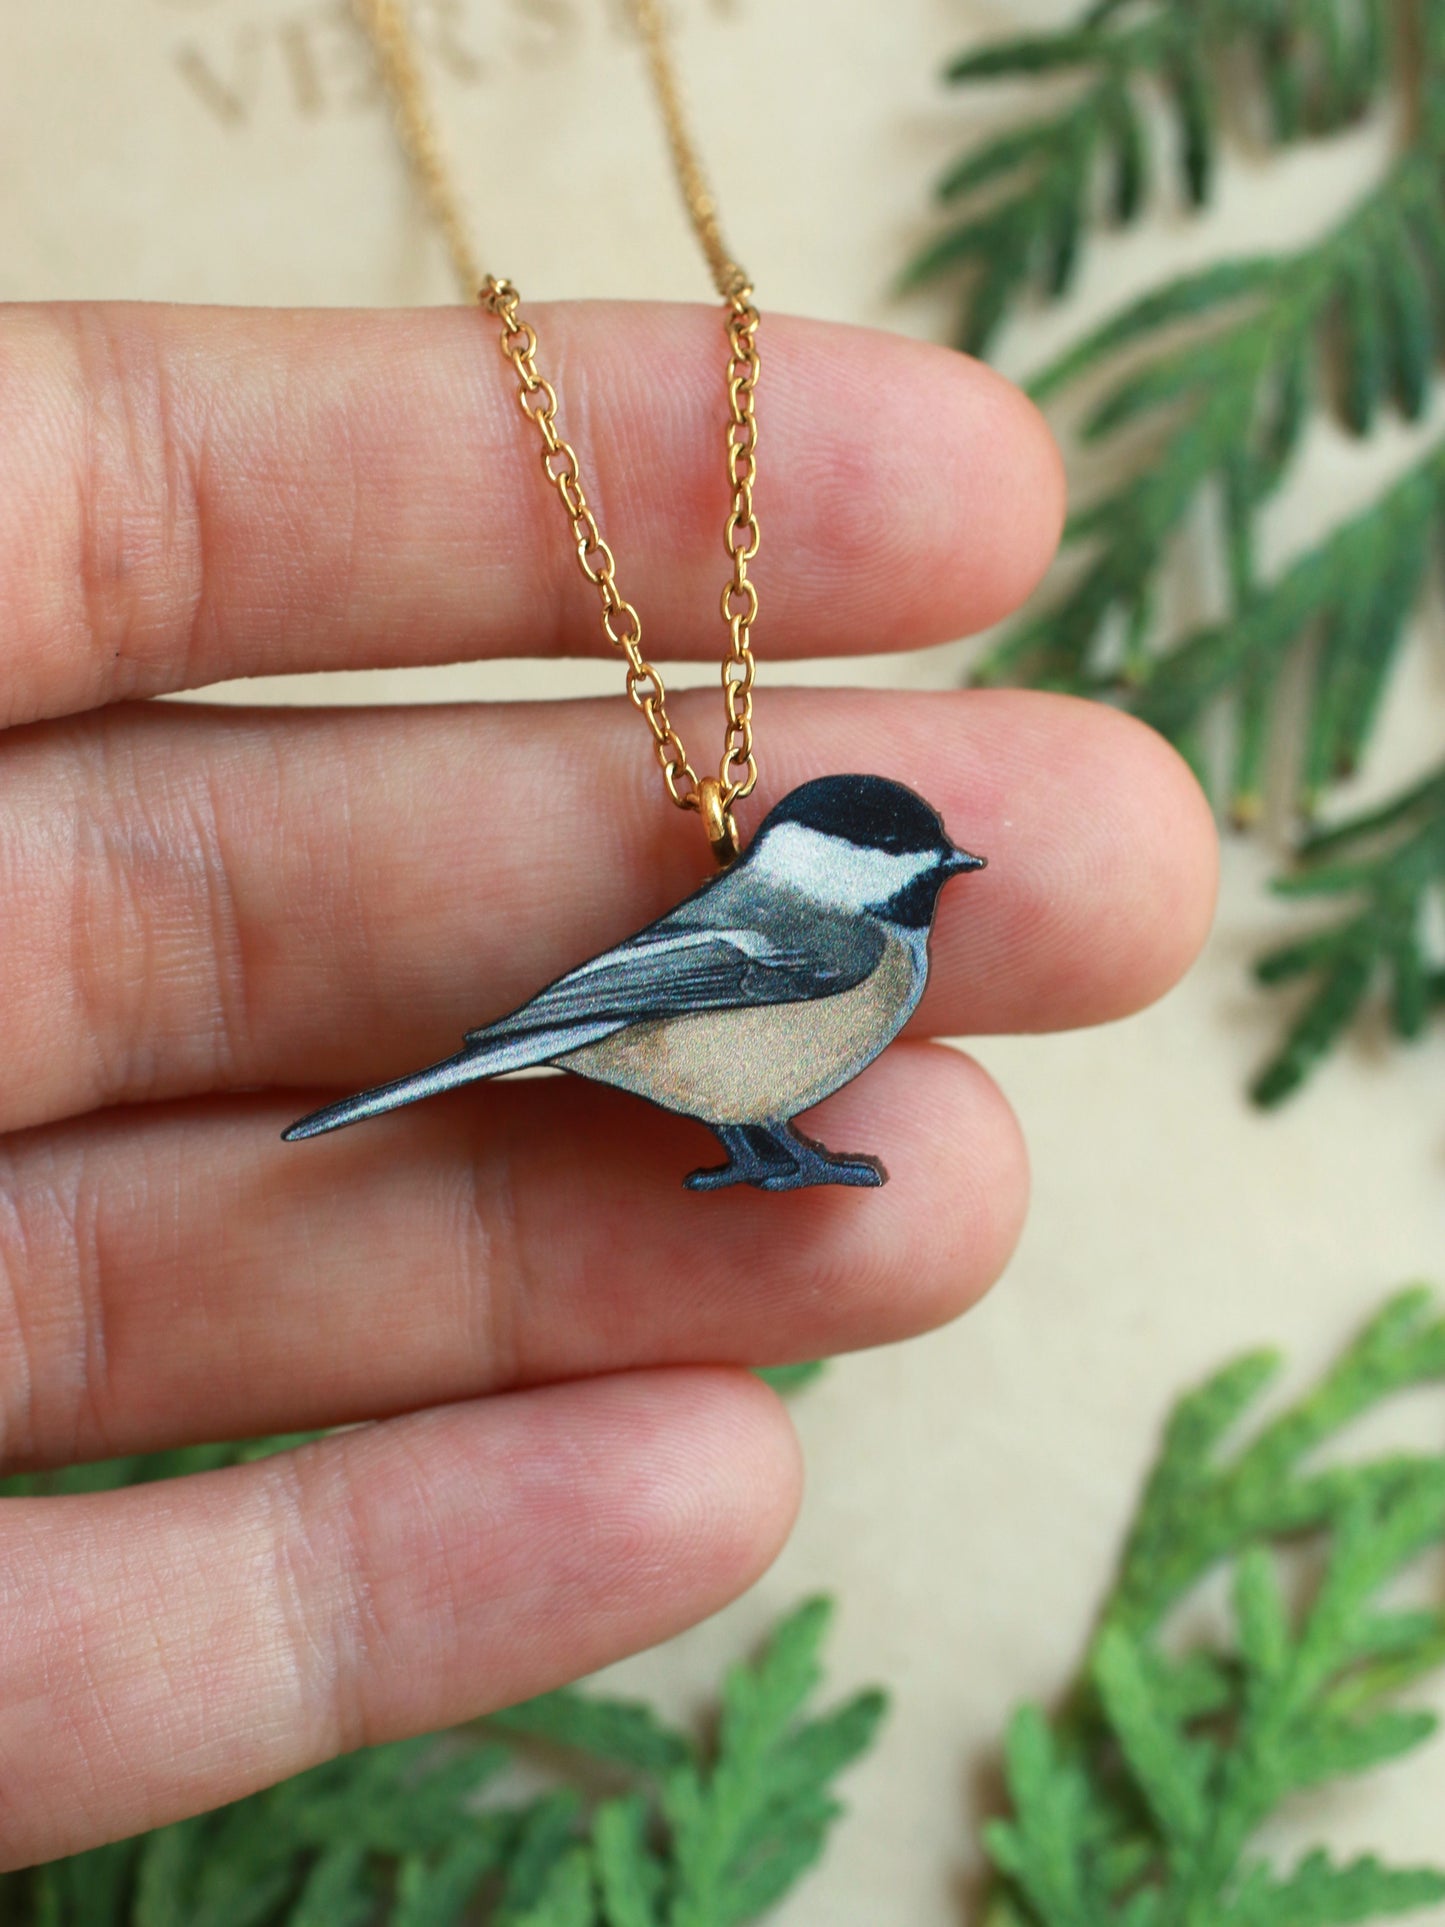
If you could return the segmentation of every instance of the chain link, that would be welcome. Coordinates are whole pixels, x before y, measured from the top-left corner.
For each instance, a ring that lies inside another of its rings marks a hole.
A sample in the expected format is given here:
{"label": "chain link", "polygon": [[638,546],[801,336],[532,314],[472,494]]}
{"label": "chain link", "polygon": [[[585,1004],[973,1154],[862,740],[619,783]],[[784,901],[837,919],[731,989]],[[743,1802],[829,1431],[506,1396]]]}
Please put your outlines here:
{"label": "chain link", "polygon": [[752,291],[748,276],[731,254],[722,235],[718,208],[689,132],[681,87],[669,51],[667,32],[659,0],[632,0],[633,14],[646,51],[652,82],[664,125],[675,175],[692,225],[721,299],[730,303],[740,298],[750,301]]}
{"label": "chain link", "polygon": [[508,280],[479,274],[461,201],[444,153],[411,33],[405,0],[352,0],[395,104],[397,131],[446,243],[459,281],[501,324],[500,347],[516,374],[518,404],[541,436],[543,469],[567,513],[581,571],[598,591],[602,629],[609,643],[627,659],[626,692],[648,726],[668,793],[677,806],[701,813],[718,860],[729,861],[737,846],[730,805],[751,793],[758,775],[753,745],[754,660],[750,638],[759,600],[747,568],[759,550],[759,525],[753,505],[757,440],[755,392],[761,369],[757,341],[759,318],[748,277],[726,248],[716,207],[691,140],[658,0],[633,0],[680,190],[724,307],[728,338],[726,464],[731,503],[723,539],[732,572],[722,591],[721,613],[729,635],[721,672],[726,718],[718,776],[699,778],[669,717],[663,678],[641,651],[641,618],[617,587],[614,558],[587,503],[575,451],[557,429],[558,396],[536,367],[537,336],[520,312],[518,291]]}
{"label": "chain link", "polygon": [[721,670],[727,721],[719,779],[727,806],[750,793],[758,780],[752,725],[755,662],[751,645],[751,629],[758,612],[758,594],[747,567],[759,550],[760,528],[753,502],[758,434],[754,397],[761,369],[757,340],[759,316],[747,293],[734,296],[727,313],[730,354],[727,388],[730,412],[727,440],[727,472],[732,491],[731,507],[723,541],[733,569],[721,596],[721,612],[729,632],[729,648]]}
{"label": "chain link", "polygon": [[[568,519],[581,572],[598,591],[601,627],[609,643],[627,659],[626,692],[648,726],[669,796],[681,809],[704,811],[704,788],[668,715],[665,683],[660,672],[642,653],[641,617],[617,586],[614,557],[588,504],[575,451],[557,427],[558,397],[536,366],[537,334],[520,313],[520,297],[512,283],[491,275],[481,287],[481,305],[500,322],[499,347],[516,375],[518,404],[540,435],[542,471],[556,490]],[[752,734],[754,663],[749,632],[758,608],[757,590],[748,577],[748,564],[757,553],[760,532],[752,501],[757,433],[753,398],[761,366],[756,343],[759,316],[744,291],[731,299],[727,311],[729,345],[727,463],[732,499],[723,542],[733,568],[722,592],[722,614],[730,636],[722,673],[727,722],[717,780],[721,812],[750,793],[758,777]]]}
{"label": "chain link", "polygon": [[467,218],[429,101],[427,85],[416,54],[405,0],[353,0],[354,12],[372,44],[394,107],[396,132],[447,247],[457,281],[466,301],[474,300],[482,275],[469,235]]}

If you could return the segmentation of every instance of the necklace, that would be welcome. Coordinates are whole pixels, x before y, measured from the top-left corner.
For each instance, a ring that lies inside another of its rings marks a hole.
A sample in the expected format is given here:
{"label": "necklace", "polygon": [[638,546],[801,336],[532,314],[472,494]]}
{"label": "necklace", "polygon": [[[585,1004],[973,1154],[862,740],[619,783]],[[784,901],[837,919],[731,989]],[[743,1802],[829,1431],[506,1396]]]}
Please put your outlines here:
{"label": "necklace", "polygon": [[568,514],[579,566],[598,592],[602,630],[609,644],[627,659],[626,691],[650,730],[668,796],[676,806],[700,814],[714,855],[724,865],[739,853],[732,805],[750,794],[758,778],[751,723],[755,667],[750,632],[758,611],[758,596],[747,570],[759,547],[759,530],[752,503],[757,437],[754,396],[760,372],[757,338],[760,319],[749,278],[726,248],[716,204],[690,136],[657,0],[633,0],[677,178],[690,219],[723,305],[728,339],[726,459],[732,499],[723,538],[732,566],[720,603],[729,638],[722,674],[725,715],[724,745],[717,776],[698,777],[668,716],[664,679],[641,652],[641,618],[617,587],[614,558],[588,505],[575,452],[557,429],[558,395],[536,367],[537,335],[521,315],[519,294],[512,282],[482,271],[471,241],[459,194],[446,159],[411,35],[404,0],[353,0],[355,12],[370,37],[396,110],[397,131],[447,248],[463,299],[475,300],[501,323],[500,350],[515,371],[519,406],[541,435],[544,471]]}
{"label": "necklace", "polygon": [[699,777],[669,716],[663,677],[643,654],[641,618],[617,587],[614,557],[587,502],[576,453],[557,428],[558,395],[536,366],[538,340],[511,281],[481,272],[430,105],[403,0],[352,0],[394,101],[398,133],[445,243],[462,290],[500,324],[499,345],[516,378],[518,404],[541,438],[543,471],[565,508],[581,572],[598,592],[602,633],[626,661],[626,693],[648,726],[669,799],[699,816],[722,873],[648,928],[548,985],[522,1007],[467,1035],[461,1051],[437,1064],[304,1117],[283,1135],[306,1139],[457,1086],[524,1068],[552,1065],[634,1093],[712,1128],[728,1162],[690,1174],[688,1188],[708,1191],[743,1183],[774,1192],[822,1184],[877,1187],[887,1176],[877,1158],[837,1155],[795,1129],[793,1118],[855,1077],[899,1032],[923,995],[937,897],[950,877],[984,864],[949,841],[936,810],[904,785],[873,775],[829,776],[803,784],[775,805],[742,855],[732,806],[754,790],[752,627],[760,604],[749,570],[761,537],[752,498],[757,469],[758,314],[750,281],[724,244],[718,213],[690,134],[657,0],[633,0],[679,186],[723,307],[727,336],[725,458],[732,497],[723,532],[730,569],[719,604],[729,640],[721,668],[726,723],[718,774]]}

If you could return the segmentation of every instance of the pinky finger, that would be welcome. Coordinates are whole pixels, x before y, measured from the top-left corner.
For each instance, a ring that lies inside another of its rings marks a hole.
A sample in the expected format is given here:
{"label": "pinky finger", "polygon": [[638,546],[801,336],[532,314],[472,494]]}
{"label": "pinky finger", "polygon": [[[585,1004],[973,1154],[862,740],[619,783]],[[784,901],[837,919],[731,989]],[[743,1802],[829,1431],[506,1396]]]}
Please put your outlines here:
{"label": "pinky finger", "polygon": [[7,1501],[0,1519],[0,1861],[10,1869],[70,1853],[237,1798],[342,1751],[471,1718],[555,1686],[683,1629],[743,1590],[775,1555],[792,1521],[798,1490],[798,1457],[788,1421],[772,1394],[744,1373],[695,1371],[629,1375],[443,1409],[360,1429],[258,1464],[103,1496]]}

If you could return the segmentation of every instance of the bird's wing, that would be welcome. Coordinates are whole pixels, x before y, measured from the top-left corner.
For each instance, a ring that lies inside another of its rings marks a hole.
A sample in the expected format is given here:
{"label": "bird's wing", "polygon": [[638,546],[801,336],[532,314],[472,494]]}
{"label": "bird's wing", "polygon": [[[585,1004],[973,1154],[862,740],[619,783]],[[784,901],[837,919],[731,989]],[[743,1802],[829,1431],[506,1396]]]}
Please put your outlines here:
{"label": "bird's wing", "polygon": [[617,1026],[702,1011],[801,1002],[840,993],[862,982],[876,965],[885,940],[877,925],[859,919],[845,932],[832,922],[797,919],[774,936],[752,928],[719,929],[683,924],[668,918],[554,982],[517,1011],[468,1036],[469,1044],[571,1025],[613,1022]]}

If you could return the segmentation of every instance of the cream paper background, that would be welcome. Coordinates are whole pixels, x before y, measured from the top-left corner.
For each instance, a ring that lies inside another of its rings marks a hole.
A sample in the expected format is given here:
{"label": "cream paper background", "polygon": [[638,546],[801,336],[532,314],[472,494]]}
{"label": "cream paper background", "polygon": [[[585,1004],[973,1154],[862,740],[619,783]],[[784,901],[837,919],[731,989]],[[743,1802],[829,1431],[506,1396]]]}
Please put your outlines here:
{"label": "cream paper background", "polygon": [[[985,1306],[946,1334],[840,1364],[796,1406],[810,1464],[810,1494],[791,1548],[751,1596],[685,1639],[615,1670],[614,1683],[686,1708],[782,1609],[819,1587],[841,1595],[831,1666],[839,1687],[878,1678],[897,1701],[882,1747],[848,1785],[851,1809],[822,1870],[781,1913],[789,1927],[955,1927],[974,1912],[977,1822],[994,1795],[994,1746],[1013,1703],[1059,1690],[1075,1661],[1169,1399],[1227,1354],[1269,1338],[1313,1370],[1391,1285],[1427,1273],[1445,1287],[1445,1036],[1399,1057],[1369,1039],[1346,1050],[1304,1102],[1267,1121],[1249,1113],[1240,1092],[1281,1018],[1244,978],[1259,939],[1286,926],[1264,896],[1265,852],[1229,847],[1219,925],[1204,963],[1162,1007],[1125,1025],[1059,1039],[983,1040],[978,1055],[1005,1083],[1030,1131],[1037,1179],[1033,1219],[1006,1281]],[[420,223],[343,0],[0,0],[0,297],[112,296],[233,303],[390,304],[450,299],[440,248]],[[1010,8],[980,0],[680,0],[681,47],[704,147],[721,178],[729,227],[769,306],[943,336],[948,302],[893,303],[886,287],[920,227],[926,185],[944,158],[1008,107],[1003,93],[951,98],[934,79],[944,56],[976,38],[1059,16],[1063,0]],[[463,158],[485,253],[536,296],[704,297],[707,289],[667,176],[656,119],[616,0],[417,0],[455,149]],[[1233,160],[1210,218],[1191,224],[1165,208],[1135,233],[1096,245],[1070,308],[1010,330],[1001,359],[1022,374],[1070,329],[1171,266],[1308,232],[1367,182],[1389,135],[1375,126],[1269,167]],[[1403,1766],[1288,1815],[1277,1838],[1445,1858],[1445,1742]],[[1319,428],[1308,455],[1308,508],[1287,497],[1271,526],[1281,556],[1325,513],[1342,516],[1409,453],[1412,436],[1389,427],[1365,450]],[[332,697],[532,694],[614,688],[615,666],[603,662],[331,678]],[[1421,765],[1445,736],[1445,652],[1435,608],[1390,704],[1388,743],[1361,795]],[[956,681],[966,651],[797,668],[771,663],[762,633],[764,677],[942,686]],[[1188,544],[1177,589],[1186,609],[1207,609],[1212,583]],[[1416,1439],[1441,1440],[1438,1397],[1410,1415]],[[312,678],[246,694],[310,695]]]}

